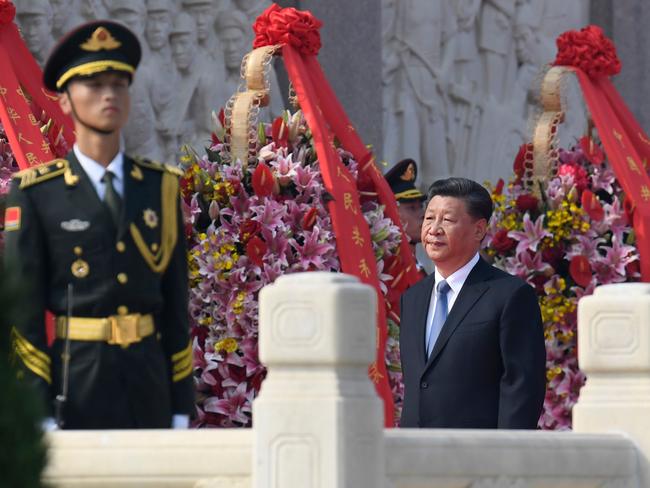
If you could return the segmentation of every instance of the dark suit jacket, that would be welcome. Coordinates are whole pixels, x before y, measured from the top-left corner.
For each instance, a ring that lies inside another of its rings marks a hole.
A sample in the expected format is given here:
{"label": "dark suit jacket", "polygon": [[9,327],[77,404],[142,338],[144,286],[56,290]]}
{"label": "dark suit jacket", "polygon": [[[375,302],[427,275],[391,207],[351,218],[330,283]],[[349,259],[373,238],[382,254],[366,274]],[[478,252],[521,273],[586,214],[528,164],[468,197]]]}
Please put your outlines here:
{"label": "dark suit jacket", "polygon": [[[165,217],[162,207],[163,178],[178,178],[173,169],[149,162],[124,158],[124,203],[121,221],[117,230],[106,208],[74,155],[71,151],[67,158],[17,173],[6,206],[20,208],[21,215],[18,227],[6,231],[5,265],[22,284],[21,304],[13,318],[15,349],[26,379],[40,390],[48,405],[61,390],[61,356],[63,341],[59,339],[49,348],[46,341],[44,314],[47,309],[58,316],[67,314],[66,286],[73,283],[73,316],[101,318],[126,312],[154,315],[157,333],[125,348],[98,341],[71,341],[69,394],[64,415],[67,428],[95,428],[170,427],[172,413],[190,414],[194,408],[187,310],[187,266],[183,228],[178,192],[169,195],[171,212],[176,212],[177,238],[169,264],[163,269],[155,270],[148,264],[133,237],[132,225],[138,229],[145,246],[153,250],[164,247],[162,233]],[[88,266],[87,274],[75,272],[73,264],[80,259]]]}
{"label": "dark suit jacket", "polygon": [[424,341],[428,308],[435,279],[434,273],[404,292],[401,301],[400,349],[405,390],[401,422],[401,427],[454,428],[496,428],[535,429],[541,412],[545,395],[545,345],[540,311],[534,289],[521,280],[497,269],[480,259],[469,275],[447,318],[428,361],[426,357]]}

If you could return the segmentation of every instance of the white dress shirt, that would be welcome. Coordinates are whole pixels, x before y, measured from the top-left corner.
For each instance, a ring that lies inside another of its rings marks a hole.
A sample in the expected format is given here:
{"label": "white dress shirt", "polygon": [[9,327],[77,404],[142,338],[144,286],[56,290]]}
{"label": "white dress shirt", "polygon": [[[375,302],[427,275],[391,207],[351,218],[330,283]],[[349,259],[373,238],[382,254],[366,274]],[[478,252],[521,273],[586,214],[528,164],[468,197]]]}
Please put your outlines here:
{"label": "white dress shirt", "polygon": [[[450,288],[447,294],[447,314],[451,313],[452,308],[469,274],[479,260],[479,253],[477,252],[466,264],[446,278],[443,277],[436,268],[435,273],[435,280],[436,286],[440,281],[445,280]],[[436,287],[434,286],[431,294],[426,323],[425,344],[426,349],[431,333],[432,323],[437,303],[436,294]]]}
{"label": "white dress shirt", "polygon": [[101,181],[106,171],[110,171],[114,174],[113,183],[116,192],[123,198],[124,192],[124,160],[122,151],[119,151],[106,168],[99,163],[82,153],[77,144],[74,144],[73,149],[74,153],[82,167],[88,176],[99,197],[99,199],[103,201],[105,193],[105,183]]}

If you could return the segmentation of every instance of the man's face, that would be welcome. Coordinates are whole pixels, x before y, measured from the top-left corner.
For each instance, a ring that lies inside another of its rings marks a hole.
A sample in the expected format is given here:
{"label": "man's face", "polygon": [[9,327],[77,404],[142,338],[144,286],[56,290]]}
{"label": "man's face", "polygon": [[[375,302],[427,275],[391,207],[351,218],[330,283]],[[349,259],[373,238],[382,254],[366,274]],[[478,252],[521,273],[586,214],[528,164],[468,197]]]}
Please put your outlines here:
{"label": "man's face", "polygon": [[23,37],[29,50],[33,53],[39,53],[42,51],[49,49],[48,41],[51,36],[51,27],[47,16],[43,14],[19,14],[19,20]]}
{"label": "man's face", "polygon": [[245,53],[245,44],[246,40],[242,31],[238,28],[228,27],[220,33],[220,39],[223,47],[226,67],[229,71],[238,71],[240,68],[242,59]]}
{"label": "man's face", "polygon": [[167,42],[172,25],[170,12],[162,10],[160,11],[149,11],[146,24],[146,38],[151,48],[155,50],[159,50],[163,48]]}
{"label": "man's face", "polygon": [[187,10],[189,14],[193,17],[196,23],[198,39],[200,43],[209,38],[211,32],[214,28],[215,15],[215,6],[210,2],[200,4],[190,5]]}
{"label": "man's face", "polygon": [[423,203],[418,200],[416,201],[402,201],[398,202],[398,212],[403,228],[411,243],[417,243],[421,236],[421,230],[424,213]]}
{"label": "man's face", "polygon": [[184,34],[176,34],[171,36],[170,39],[173,59],[178,69],[182,71],[186,71],[191,66],[193,54],[196,44],[195,40],[192,35],[183,33]]}
{"label": "man's face", "polygon": [[444,196],[436,196],[431,199],[426,209],[422,227],[421,240],[427,254],[444,277],[448,276],[468,262],[479,249],[486,230],[487,224],[485,219],[475,219],[467,211],[465,202],[459,198]]}
{"label": "man's face", "polygon": [[66,17],[70,14],[71,6],[71,0],[50,0],[51,5],[53,13],[52,24],[52,28],[58,31],[62,29],[66,21]]}
{"label": "man's face", "polygon": [[60,96],[60,104],[64,113],[74,117],[74,112],[86,124],[107,131],[113,131],[121,129],[127,123],[130,105],[129,80],[127,74],[109,71],[100,73],[92,77],[72,79],[67,86],[67,90]]}

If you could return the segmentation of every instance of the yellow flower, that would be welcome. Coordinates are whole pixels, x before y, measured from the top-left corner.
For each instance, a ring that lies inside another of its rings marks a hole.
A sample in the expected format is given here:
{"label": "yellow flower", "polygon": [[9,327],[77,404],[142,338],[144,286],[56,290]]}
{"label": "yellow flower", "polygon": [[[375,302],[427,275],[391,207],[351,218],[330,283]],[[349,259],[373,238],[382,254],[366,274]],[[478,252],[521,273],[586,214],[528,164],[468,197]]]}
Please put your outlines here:
{"label": "yellow flower", "polygon": [[231,353],[236,351],[238,347],[238,342],[233,338],[226,338],[217,342],[214,347],[215,351],[224,351],[228,353]]}

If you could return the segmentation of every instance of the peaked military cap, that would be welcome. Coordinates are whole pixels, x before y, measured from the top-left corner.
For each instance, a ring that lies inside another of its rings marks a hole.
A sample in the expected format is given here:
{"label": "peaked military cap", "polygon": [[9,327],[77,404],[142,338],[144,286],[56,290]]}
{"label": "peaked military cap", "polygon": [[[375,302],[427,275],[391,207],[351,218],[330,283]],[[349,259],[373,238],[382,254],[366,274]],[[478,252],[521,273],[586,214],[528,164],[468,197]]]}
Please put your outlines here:
{"label": "peaked military cap", "polygon": [[74,29],[61,39],[52,51],[46,63],[43,74],[44,83],[47,88],[53,91],[61,92],[68,81],[77,76],[89,76],[106,71],[117,71],[127,73],[132,77],[141,59],[141,48],[137,37],[126,27],[115,22],[103,20],[84,24]]}
{"label": "peaked military cap", "polygon": [[415,187],[415,181],[417,177],[417,163],[412,159],[404,159],[399,162],[385,174],[385,178],[394,194],[397,201],[424,201],[426,197],[422,192]]}

